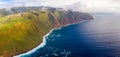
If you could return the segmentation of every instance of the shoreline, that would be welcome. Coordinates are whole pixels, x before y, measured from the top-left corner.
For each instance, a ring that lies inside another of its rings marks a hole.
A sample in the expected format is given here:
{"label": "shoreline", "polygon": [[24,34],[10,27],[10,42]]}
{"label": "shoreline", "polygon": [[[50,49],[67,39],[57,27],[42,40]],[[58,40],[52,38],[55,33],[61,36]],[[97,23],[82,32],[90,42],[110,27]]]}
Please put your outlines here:
{"label": "shoreline", "polygon": [[63,29],[61,28],[66,27],[72,25],[81,23],[86,21],[90,21],[88,20],[82,20],[82,21],[74,23],[68,24],[55,28],[51,29],[47,34],[43,36],[43,41],[36,47],[24,53],[13,56],[14,57],[20,57],[25,55],[29,55],[35,52],[39,49],[44,47],[46,44],[46,40],[47,38],[46,37],[50,35],[54,30]]}
{"label": "shoreline", "polygon": [[28,55],[35,52],[37,50],[45,46],[46,44],[46,37],[51,33],[53,33],[51,32],[55,29],[51,29],[47,34],[43,36],[43,41],[36,47],[32,49],[27,52],[17,55],[13,56],[14,57],[20,57],[26,55]]}

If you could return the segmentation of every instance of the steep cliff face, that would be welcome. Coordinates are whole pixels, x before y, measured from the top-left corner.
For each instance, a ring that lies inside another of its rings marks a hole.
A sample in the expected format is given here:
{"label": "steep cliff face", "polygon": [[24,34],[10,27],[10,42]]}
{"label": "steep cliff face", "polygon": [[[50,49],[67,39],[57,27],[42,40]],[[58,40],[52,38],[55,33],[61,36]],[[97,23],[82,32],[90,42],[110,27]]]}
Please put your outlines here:
{"label": "steep cliff face", "polygon": [[64,25],[68,24],[73,23],[79,22],[83,20],[92,20],[93,18],[90,14],[86,13],[75,12],[69,11],[56,11],[52,12],[49,12],[48,16],[52,26],[53,27]]}
{"label": "steep cliff face", "polygon": [[79,22],[83,20],[92,20],[93,18],[92,16],[86,13],[81,13],[77,12],[67,11],[51,10],[29,10],[27,11],[26,11],[18,13],[11,14],[2,16],[1,18],[0,16],[0,56],[7,57],[11,57],[17,54],[19,54],[27,51],[33,48],[38,45],[42,42],[42,37],[52,29],[58,27],[62,26],[63,25]]}

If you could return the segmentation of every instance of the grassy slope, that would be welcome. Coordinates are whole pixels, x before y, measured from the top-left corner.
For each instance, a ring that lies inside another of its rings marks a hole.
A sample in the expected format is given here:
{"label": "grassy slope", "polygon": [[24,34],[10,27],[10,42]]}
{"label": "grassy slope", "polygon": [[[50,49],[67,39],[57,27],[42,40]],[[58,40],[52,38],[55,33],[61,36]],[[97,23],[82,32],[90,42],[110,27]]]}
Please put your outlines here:
{"label": "grassy slope", "polygon": [[33,48],[42,42],[42,40],[43,36],[47,33],[54,27],[59,27],[59,26],[71,23],[78,22],[84,19],[92,19],[92,17],[88,15],[88,16],[84,14],[81,14],[77,12],[75,13],[74,11],[74,13],[63,11],[54,11],[54,13],[51,11],[45,10],[47,11],[41,11],[37,10],[39,11],[30,10],[30,11],[23,12],[18,14],[14,14],[6,16],[2,16],[1,14],[0,21],[0,57],[2,56],[5,57],[11,57],[17,54],[25,52],[31,49],[32,48]]}
{"label": "grassy slope", "polygon": [[36,15],[30,12],[25,12],[23,16],[21,12],[21,14],[17,14],[1,17],[0,18],[0,55],[6,57],[11,57],[16,54],[27,51],[28,50],[36,46],[41,42],[42,42],[42,39],[43,35],[44,35],[51,29],[50,24],[48,17],[48,12],[50,11],[45,11],[44,13],[42,12],[37,12],[38,15]]}

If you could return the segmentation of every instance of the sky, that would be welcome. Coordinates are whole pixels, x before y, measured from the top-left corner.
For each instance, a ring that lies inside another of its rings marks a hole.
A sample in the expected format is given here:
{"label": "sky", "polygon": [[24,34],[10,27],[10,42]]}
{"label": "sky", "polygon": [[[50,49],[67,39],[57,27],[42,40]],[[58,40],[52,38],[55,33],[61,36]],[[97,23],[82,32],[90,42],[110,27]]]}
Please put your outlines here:
{"label": "sky", "polygon": [[80,11],[93,12],[120,12],[120,0],[0,0],[0,8],[8,8],[12,7],[25,6],[49,6],[56,7],[67,8],[79,11],[80,9]]}

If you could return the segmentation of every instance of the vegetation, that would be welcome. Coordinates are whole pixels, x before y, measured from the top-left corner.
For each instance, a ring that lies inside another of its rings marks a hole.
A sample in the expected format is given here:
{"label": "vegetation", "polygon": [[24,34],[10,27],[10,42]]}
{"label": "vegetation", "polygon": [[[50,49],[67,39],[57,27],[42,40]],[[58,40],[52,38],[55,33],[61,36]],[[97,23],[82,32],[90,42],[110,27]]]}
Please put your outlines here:
{"label": "vegetation", "polygon": [[[27,12],[19,14],[10,15],[2,17],[0,17],[0,55],[3,55],[4,57],[8,57],[12,56],[11,57],[15,54],[20,54],[18,53],[24,52],[31,49],[32,46],[32,48],[36,46],[42,42],[42,39],[43,35],[44,35],[51,29],[50,24],[50,23],[47,16],[48,12],[47,11],[43,14],[42,15],[40,11],[38,14],[40,15],[36,15],[31,12]],[[22,15],[23,14],[25,15]]]}
{"label": "vegetation", "polygon": [[[81,21],[84,18],[79,18],[81,17],[80,13],[73,13],[69,12],[71,13],[65,11],[61,11],[55,10],[55,9],[51,11],[52,10],[43,10],[45,11],[39,10],[33,10],[23,11],[18,13],[17,10],[21,11],[19,9],[15,10],[16,9],[11,9],[17,13],[4,15],[4,14],[0,16],[0,57],[11,57],[17,54],[19,54],[27,51],[33,48],[42,42],[42,37],[52,29],[52,28],[67,24]],[[72,16],[71,17],[71,18],[68,17]],[[90,15],[89,17],[91,18]],[[87,16],[88,18],[88,15]],[[68,20],[69,19],[71,20]]]}

